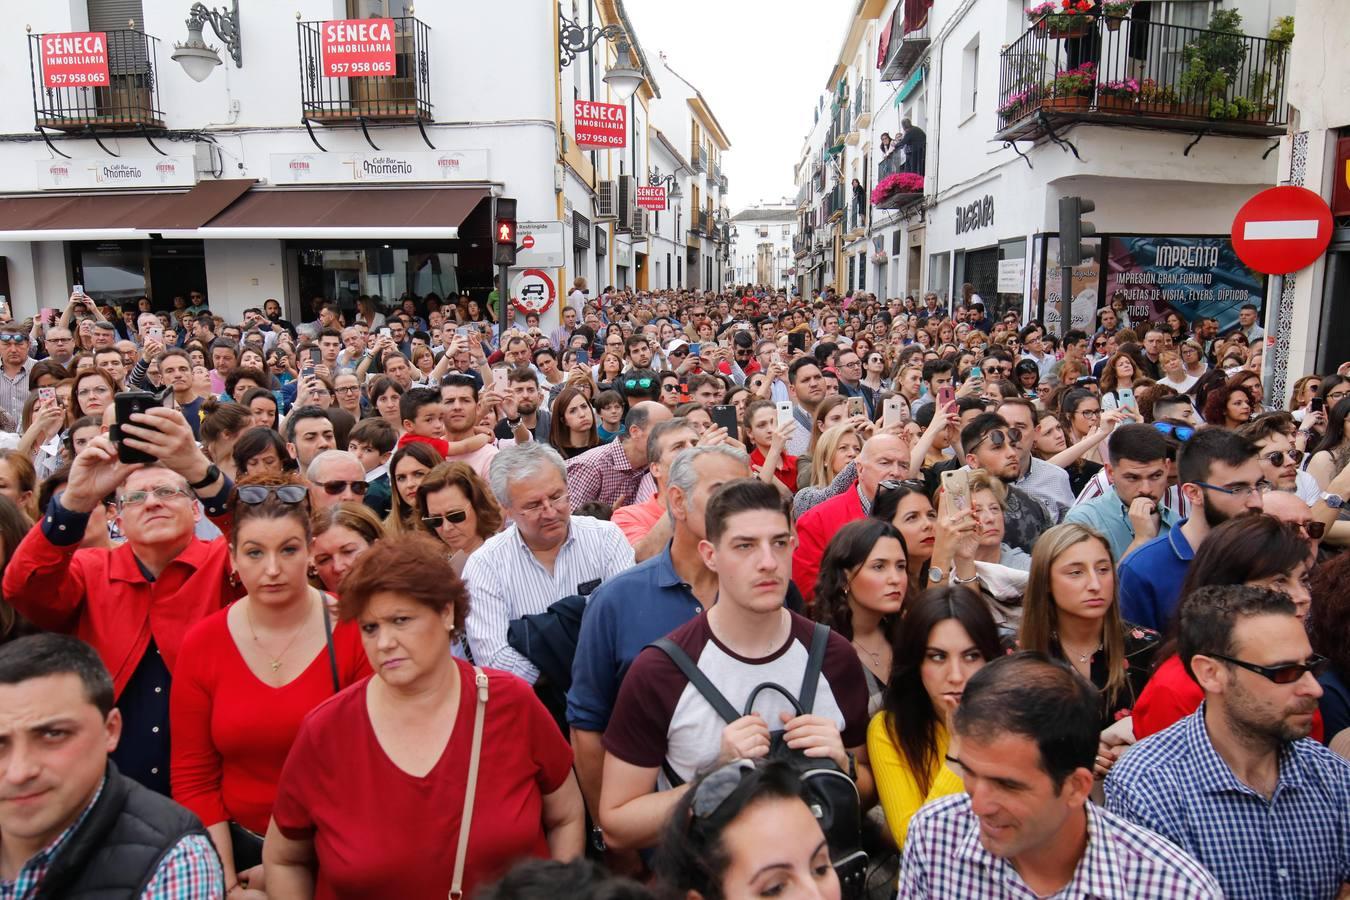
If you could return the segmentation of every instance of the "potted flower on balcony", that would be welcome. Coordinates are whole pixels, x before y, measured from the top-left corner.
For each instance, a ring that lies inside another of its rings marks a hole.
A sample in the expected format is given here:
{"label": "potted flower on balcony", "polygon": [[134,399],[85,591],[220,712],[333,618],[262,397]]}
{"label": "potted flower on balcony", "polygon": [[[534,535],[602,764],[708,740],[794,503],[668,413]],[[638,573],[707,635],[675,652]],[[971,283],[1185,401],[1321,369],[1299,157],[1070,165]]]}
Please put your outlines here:
{"label": "potted flower on balcony", "polygon": [[1102,11],[1107,28],[1111,31],[1117,31],[1120,27],[1122,21],[1129,16],[1136,0],[1103,0]]}
{"label": "potted flower on balcony", "polygon": [[1087,108],[1096,83],[1096,71],[1093,63],[1084,63],[1073,69],[1059,70],[1050,84],[1051,96],[1042,101],[1042,106],[1062,110],[1079,110]]}
{"label": "potted flower on balcony", "polygon": [[1140,84],[1136,79],[1127,79],[1102,82],[1097,85],[1097,108],[1102,111],[1125,112],[1134,112],[1141,92]]}
{"label": "potted flower on balcony", "polygon": [[1044,90],[1041,85],[1033,85],[1023,90],[1012,93],[999,105],[998,111],[1004,123],[1012,122],[1033,111],[1038,105]]}
{"label": "potted flower on balcony", "polygon": [[1140,111],[1154,115],[1164,115],[1169,116],[1174,114],[1178,98],[1176,92],[1172,87],[1160,85],[1153,79],[1143,79],[1140,83],[1138,102]]}
{"label": "potted flower on balcony", "polygon": [[1095,19],[1095,14],[1098,10],[1098,0],[1048,0],[1026,9],[1028,17],[1036,23],[1034,27],[1047,33],[1049,37],[1058,39],[1080,37],[1087,33]]}
{"label": "potted flower on balcony", "polygon": [[896,208],[922,195],[924,188],[924,177],[913,173],[894,173],[882,178],[871,193],[870,198],[873,205],[883,208]]}

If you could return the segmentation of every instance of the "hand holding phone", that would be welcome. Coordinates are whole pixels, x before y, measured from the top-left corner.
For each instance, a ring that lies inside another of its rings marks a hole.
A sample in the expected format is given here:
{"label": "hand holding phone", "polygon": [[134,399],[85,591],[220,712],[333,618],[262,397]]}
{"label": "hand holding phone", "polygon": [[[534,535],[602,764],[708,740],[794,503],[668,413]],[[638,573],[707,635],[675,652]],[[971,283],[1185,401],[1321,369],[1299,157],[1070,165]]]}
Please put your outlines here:
{"label": "hand holding phone", "polygon": [[778,427],[783,427],[790,422],[795,422],[795,418],[791,402],[787,401],[781,401],[776,404],[777,420]]}
{"label": "hand holding phone", "polygon": [[902,419],[901,405],[906,401],[901,397],[897,396],[888,398],[883,402],[883,416],[882,425],[883,429],[889,429],[901,423]]}
{"label": "hand holding phone", "polygon": [[948,496],[953,509],[963,511],[969,508],[969,470],[964,470],[943,471],[941,478],[943,490]]}
{"label": "hand holding phone", "polygon": [[722,427],[733,440],[739,440],[737,409],[732,405],[715,405],[711,411],[711,417],[714,425]]}

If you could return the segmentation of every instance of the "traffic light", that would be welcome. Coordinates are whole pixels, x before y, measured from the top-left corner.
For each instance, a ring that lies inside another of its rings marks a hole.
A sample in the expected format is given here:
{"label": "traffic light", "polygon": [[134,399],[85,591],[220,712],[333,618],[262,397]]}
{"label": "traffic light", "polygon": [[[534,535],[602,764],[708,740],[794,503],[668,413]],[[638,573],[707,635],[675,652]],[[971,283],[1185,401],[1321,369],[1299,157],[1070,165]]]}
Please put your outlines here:
{"label": "traffic light", "polygon": [[1095,210],[1095,203],[1090,200],[1075,196],[1059,198],[1059,253],[1061,266],[1078,266],[1082,261],[1095,259],[1095,248],[1084,246],[1083,239],[1095,236],[1097,228],[1090,222],[1083,220],[1082,216]]}
{"label": "traffic light", "polygon": [[516,214],[517,200],[510,198],[497,198],[495,202],[494,239],[495,244],[494,263],[500,266],[512,266],[516,264],[517,242],[517,225]]}

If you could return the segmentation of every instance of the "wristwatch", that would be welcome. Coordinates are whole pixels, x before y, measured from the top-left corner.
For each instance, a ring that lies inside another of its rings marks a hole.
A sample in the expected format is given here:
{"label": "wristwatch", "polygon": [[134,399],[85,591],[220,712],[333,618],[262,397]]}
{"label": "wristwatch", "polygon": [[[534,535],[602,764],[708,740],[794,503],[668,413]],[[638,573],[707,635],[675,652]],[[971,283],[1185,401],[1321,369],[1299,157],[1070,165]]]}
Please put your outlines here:
{"label": "wristwatch", "polygon": [[607,851],[607,846],[604,839],[603,832],[600,826],[596,825],[592,825],[590,831],[590,843],[593,849],[599,853],[603,853]]}
{"label": "wristwatch", "polygon": [[1338,494],[1328,492],[1324,499],[1328,507],[1339,511],[1345,504],[1347,500]]}
{"label": "wristwatch", "polygon": [[945,574],[943,568],[936,566],[931,566],[928,571],[930,582],[936,584],[940,583],[944,580]]}
{"label": "wristwatch", "polygon": [[211,463],[208,467],[205,475],[202,480],[195,482],[189,482],[188,487],[195,491],[208,486],[220,477],[221,471],[216,464]]}

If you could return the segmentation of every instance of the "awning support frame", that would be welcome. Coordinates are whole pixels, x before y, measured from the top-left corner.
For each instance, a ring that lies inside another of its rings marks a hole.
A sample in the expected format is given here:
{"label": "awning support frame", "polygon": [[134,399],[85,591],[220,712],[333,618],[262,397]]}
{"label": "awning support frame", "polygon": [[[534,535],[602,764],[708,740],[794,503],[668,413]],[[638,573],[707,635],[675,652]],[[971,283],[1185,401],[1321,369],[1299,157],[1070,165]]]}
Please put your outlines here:
{"label": "awning support frame", "polygon": [[437,149],[430,140],[426,132],[423,119],[418,117],[417,122],[418,128],[422,138],[428,147],[434,151]]}
{"label": "awning support frame", "polygon": [[367,127],[367,120],[365,116],[360,116],[358,119],[363,135],[370,146],[377,152],[382,152],[379,147],[374,144]]}
{"label": "awning support frame", "polygon": [[328,152],[318,141],[313,129],[311,120],[307,116],[302,118],[303,123],[305,126],[309,137],[316,147],[322,152]]}
{"label": "awning support frame", "polygon": [[57,148],[53,143],[47,132],[41,125],[35,126],[35,130],[37,130],[50,150],[65,159],[71,159],[72,157]]}
{"label": "awning support frame", "polygon": [[161,150],[154,142],[144,124],[142,124],[140,128],[141,135],[146,141],[152,149],[156,151],[159,155],[164,156],[168,155],[165,151]]}
{"label": "awning support frame", "polygon": [[98,133],[92,126],[86,125],[84,129],[85,133],[95,141],[102,150],[110,156],[114,158],[120,158],[119,154],[112,151],[103,143]]}

